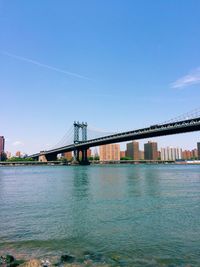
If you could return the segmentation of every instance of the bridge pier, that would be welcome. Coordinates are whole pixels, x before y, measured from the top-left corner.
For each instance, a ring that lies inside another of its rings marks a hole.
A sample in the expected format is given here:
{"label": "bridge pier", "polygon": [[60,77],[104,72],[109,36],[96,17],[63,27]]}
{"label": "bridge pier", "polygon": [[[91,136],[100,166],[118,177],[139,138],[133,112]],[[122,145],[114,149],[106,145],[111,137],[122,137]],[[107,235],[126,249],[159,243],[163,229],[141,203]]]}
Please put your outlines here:
{"label": "bridge pier", "polygon": [[41,162],[47,162],[47,159],[45,155],[44,154],[40,154],[38,158],[38,161]]}
{"label": "bridge pier", "polygon": [[81,149],[83,150],[78,150],[74,151],[76,161],[80,164],[78,165],[90,165],[90,163],[87,157],[87,149]]}
{"label": "bridge pier", "polygon": [[79,150],[75,150],[74,153],[74,160],[78,162],[80,161],[80,151]]}
{"label": "bridge pier", "polygon": [[87,149],[83,149],[82,151],[81,149],[82,157],[80,162],[79,160],[79,164],[82,165],[90,165],[90,163],[87,157]]}

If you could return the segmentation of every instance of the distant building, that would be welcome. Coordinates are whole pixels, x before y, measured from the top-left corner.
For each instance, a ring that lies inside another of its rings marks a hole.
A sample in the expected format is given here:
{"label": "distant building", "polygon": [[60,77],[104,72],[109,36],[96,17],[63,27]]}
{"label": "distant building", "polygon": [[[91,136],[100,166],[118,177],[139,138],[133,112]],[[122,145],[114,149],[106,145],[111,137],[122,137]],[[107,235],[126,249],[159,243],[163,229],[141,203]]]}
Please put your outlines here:
{"label": "distant building", "polygon": [[100,155],[100,160],[103,161],[119,161],[120,159],[120,145],[118,144],[110,144],[106,145],[103,145],[99,147]]}
{"label": "distant building", "polygon": [[129,157],[134,160],[138,160],[140,159],[139,150],[139,142],[134,141],[130,143],[127,143],[126,145],[127,149],[126,150],[126,156]]}
{"label": "distant building", "polygon": [[198,159],[198,150],[196,149],[194,149],[190,152],[192,152],[192,158],[194,159]]}
{"label": "distant building", "polygon": [[21,155],[21,151],[17,151],[16,153],[16,157],[19,157],[20,159]]}
{"label": "distant building", "polygon": [[62,153],[64,154],[62,156],[66,159],[68,160],[66,161],[71,161],[72,159],[72,152],[71,151],[69,152]]}
{"label": "distant building", "polygon": [[149,141],[148,143],[144,144],[144,156],[145,160],[156,160],[158,159],[158,155],[157,144],[158,143],[154,142]]}
{"label": "distant building", "polygon": [[93,156],[94,158],[98,158],[99,157],[99,153],[98,152],[97,147],[94,148]]}
{"label": "distant building", "polygon": [[183,152],[182,150],[182,159],[183,159],[187,160],[192,159],[192,151],[188,150],[184,150]]}
{"label": "distant building", "polygon": [[87,151],[87,156],[88,158],[92,156],[92,151],[93,150],[89,149]]}
{"label": "distant building", "polygon": [[120,159],[123,158],[127,157],[126,156],[126,151],[120,151]]}
{"label": "distant building", "polygon": [[171,147],[167,147],[165,148],[161,148],[161,160],[165,161],[172,160],[178,160],[182,159],[182,149],[178,148]]}
{"label": "distant building", "polygon": [[6,156],[8,159],[11,158],[11,152],[7,151],[6,152]]}
{"label": "distant building", "polygon": [[200,159],[200,142],[198,142],[197,145],[198,155],[198,159]]}
{"label": "distant building", "polygon": [[139,151],[139,158],[140,160],[144,160],[144,151]]}
{"label": "distant building", "polygon": [[5,140],[4,136],[0,136],[0,155],[3,151],[4,153],[5,145]]}

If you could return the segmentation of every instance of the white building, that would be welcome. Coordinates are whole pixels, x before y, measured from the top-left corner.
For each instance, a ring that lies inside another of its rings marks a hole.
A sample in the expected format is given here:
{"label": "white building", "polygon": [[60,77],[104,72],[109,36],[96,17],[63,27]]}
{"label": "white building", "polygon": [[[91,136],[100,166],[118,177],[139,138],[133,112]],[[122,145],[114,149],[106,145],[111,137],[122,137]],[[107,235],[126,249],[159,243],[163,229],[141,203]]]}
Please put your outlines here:
{"label": "white building", "polygon": [[170,160],[178,160],[182,158],[182,149],[178,148],[168,147],[166,148],[161,148],[161,160],[165,161]]}

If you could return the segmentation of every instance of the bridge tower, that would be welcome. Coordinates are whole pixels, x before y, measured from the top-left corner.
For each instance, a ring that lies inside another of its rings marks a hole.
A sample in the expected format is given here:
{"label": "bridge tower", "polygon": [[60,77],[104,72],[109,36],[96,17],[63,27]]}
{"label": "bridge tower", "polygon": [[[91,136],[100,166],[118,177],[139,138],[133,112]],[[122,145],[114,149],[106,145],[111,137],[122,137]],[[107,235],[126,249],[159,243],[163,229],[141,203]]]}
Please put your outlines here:
{"label": "bridge tower", "polygon": [[84,124],[82,121],[82,139],[83,143],[85,141],[87,141],[87,123],[85,122]]}
{"label": "bridge tower", "polygon": [[[74,121],[74,144],[79,144],[79,143],[87,141],[87,122],[82,122],[82,123]],[[78,149],[75,150],[74,153],[76,160],[80,163],[78,164],[85,165],[89,165],[89,162],[87,156],[87,149],[89,148],[85,148],[80,150]],[[82,137],[80,141],[80,138],[80,131],[81,129]],[[80,159],[80,151],[82,155],[81,160]]]}
{"label": "bridge tower", "polygon": [[75,144],[79,143],[79,131],[81,127],[81,124],[78,122],[74,121],[74,144]]}

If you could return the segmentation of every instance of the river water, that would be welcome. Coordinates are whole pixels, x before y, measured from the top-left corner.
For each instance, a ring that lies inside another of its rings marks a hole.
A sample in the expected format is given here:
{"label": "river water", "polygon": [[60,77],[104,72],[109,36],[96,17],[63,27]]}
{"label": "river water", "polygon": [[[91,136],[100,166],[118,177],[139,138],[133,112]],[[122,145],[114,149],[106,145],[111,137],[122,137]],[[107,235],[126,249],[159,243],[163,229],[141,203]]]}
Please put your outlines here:
{"label": "river water", "polygon": [[17,255],[26,255],[30,257],[37,257],[59,255],[68,252],[79,257],[87,251],[103,255],[105,262],[113,258],[117,266],[200,266],[200,166],[169,165],[113,165],[91,166],[46,166],[0,167],[0,254],[8,252]]}

